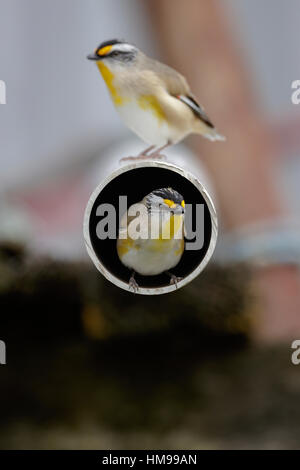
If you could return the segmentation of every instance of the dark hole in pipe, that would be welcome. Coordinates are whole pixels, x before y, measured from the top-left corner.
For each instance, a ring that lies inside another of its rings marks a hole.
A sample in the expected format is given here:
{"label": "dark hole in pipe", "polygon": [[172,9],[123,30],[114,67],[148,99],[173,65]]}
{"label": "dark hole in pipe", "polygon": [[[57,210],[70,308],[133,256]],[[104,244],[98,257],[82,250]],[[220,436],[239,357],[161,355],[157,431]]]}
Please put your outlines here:
{"label": "dark hole in pipe", "polygon": [[[106,185],[95,200],[90,216],[89,226],[91,243],[98,258],[106,268],[114,275],[125,282],[128,282],[131,272],[120,261],[117,254],[116,245],[116,240],[112,239],[99,240],[96,234],[96,228],[101,217],[96,215],[97,208],[100,204],[107,203],[112,204],[116,209],[118,218],[119,195],[127,195],[128,209],[131,204],[141,201],[145,195],[156,189],[164,187],[171,187],[179,192],[184,197],[186,204],[204,204],[204,242],[203,247],[199,250],[185,251],[178,265],[171,270],[176,276],[184,278],[197,268],[203,259],[208,249],[210,243],[212,232],[212,223],[209,209],[204,198],[196,186],[183,176],[176,172],[169,169],[157,167],[143,167],[129,170],[118,176]],[[154,276],[143,276],[136,274],[136,279],[140,287],[148,287],[155,288],[169,285],[170,278],[166,274],[162,274]]]}

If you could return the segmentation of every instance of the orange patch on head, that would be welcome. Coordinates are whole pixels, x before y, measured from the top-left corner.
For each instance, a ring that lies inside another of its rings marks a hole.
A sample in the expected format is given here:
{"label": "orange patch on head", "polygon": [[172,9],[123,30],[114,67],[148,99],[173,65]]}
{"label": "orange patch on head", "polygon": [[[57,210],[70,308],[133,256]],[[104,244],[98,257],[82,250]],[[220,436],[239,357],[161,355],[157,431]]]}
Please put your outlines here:
{"label": "orange patch on head", "polygon": [[96,52],[97,55],[100,56],[104,56],[108,54],[111,50],[113,46],[112,45],[108,45],[103,47],[97,51]]}

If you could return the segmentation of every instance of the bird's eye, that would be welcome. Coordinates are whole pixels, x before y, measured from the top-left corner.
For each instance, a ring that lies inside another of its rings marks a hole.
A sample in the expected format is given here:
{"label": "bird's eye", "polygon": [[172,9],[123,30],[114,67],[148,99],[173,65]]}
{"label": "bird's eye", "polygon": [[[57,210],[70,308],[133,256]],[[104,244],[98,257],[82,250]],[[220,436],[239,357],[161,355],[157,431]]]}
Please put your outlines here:
{"label": "bird's eye", "polygon": [[111,54],[111,56],[116,57],[120,55],[120,52],[118,51],[113,51]]}

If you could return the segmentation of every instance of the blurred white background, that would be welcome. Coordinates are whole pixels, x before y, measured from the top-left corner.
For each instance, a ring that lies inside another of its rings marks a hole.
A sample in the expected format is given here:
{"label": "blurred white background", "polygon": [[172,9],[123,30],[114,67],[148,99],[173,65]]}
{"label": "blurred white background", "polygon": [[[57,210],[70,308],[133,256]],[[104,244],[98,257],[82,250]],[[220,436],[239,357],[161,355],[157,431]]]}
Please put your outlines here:
{"label": "blurred white background", "polygon": [[[124,127],[115,111],[96,67],[86,60],[86,55],[104,40],[119,37],[135,43],[148,54],[160,56],[159,45],[152,30],[143,1],[131,0],[0,0],[0,78],[7,84],[7,105],[0,105],[0,137],[1,159],[0,184],[2,201],[0,211],[2,236],[27,238],[35,249],[62,256],[78,254],[82,249],[81,220],[87,199],[95,184],[95,167],[101,179],[101,161],[105,163],[104,150],[124,138],[132,138],[132,148],[139,151],[144,145]],[[283,186],[282,198],[286,198],[291,209],[300,215],[299,180],[300,166],[299,109],[291,103],[291,81],[300,78],[300,59],[299,38],[300,4],[298,0],[220,0],[236,38],[236,47],[240,48],[259,99],[261,113],[265,113],[276,129],[282,157],[278,167],[278,184]]]}

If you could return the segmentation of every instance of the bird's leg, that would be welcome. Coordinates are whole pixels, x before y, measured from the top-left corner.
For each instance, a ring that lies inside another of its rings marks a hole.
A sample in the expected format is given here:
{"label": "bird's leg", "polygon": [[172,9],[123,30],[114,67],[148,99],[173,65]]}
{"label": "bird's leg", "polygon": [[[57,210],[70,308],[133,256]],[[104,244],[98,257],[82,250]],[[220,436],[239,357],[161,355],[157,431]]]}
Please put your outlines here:
{"label": "bird's leg", "polygon": [[160,147],[153,152],[152,153],[148,153],[155,148],[155,145],[151,146],[136,156],[135,157],[129,156],[131,157],[126,157],[121,159],[120,162],[129,161],[136,161],[144,159],[155,159],[164,160],[165,156],[160,153],[160,152],[166,148],[172,143],[168,141],[166,144]]}
{"label": "bird's leg", "polygon": [[149,158],[148,153],[155,148],[155,145],[151,145],[151,146],[147,148],[143,151],[138,154],[138,155],[134,157],[135,156],[126,157],[121,159],[120,162],[125,161],[134,161],[138,160],[145,159]]}
{"label": "bird's leg", "polygon": [[172,285],[176,284],[175,285],[177,289],[177,285],[179,281],[180,282],[183,278],[182,277],[178,277],[171,273],[167,271],[166,270],[166,274],[170,277],[170,284]]}
{"label": "bird's leg", "polygon": [[149,158],[162,159],[166,158],[165,157],[165,156],[161,154],[161,151],[165,149],[166,148],[171,145],[171,142],[169,140],[166,144],[160,147],[153,152],[148,155]]}
{"label": "bird's leg", "polygon": [[139,153],[137,157],[147,156],[148,153],[155,148],[155,145],[150,145],[152,146],[148,147],[143,151]]}
{"label": "bird's leg", "polygon": [[132,288],[134,293],[136,293],[137,292],[139,287],[134,277],[135,275],[135,271],[132,271],[131,278],[130,276],[129,283],[129,287]]}

